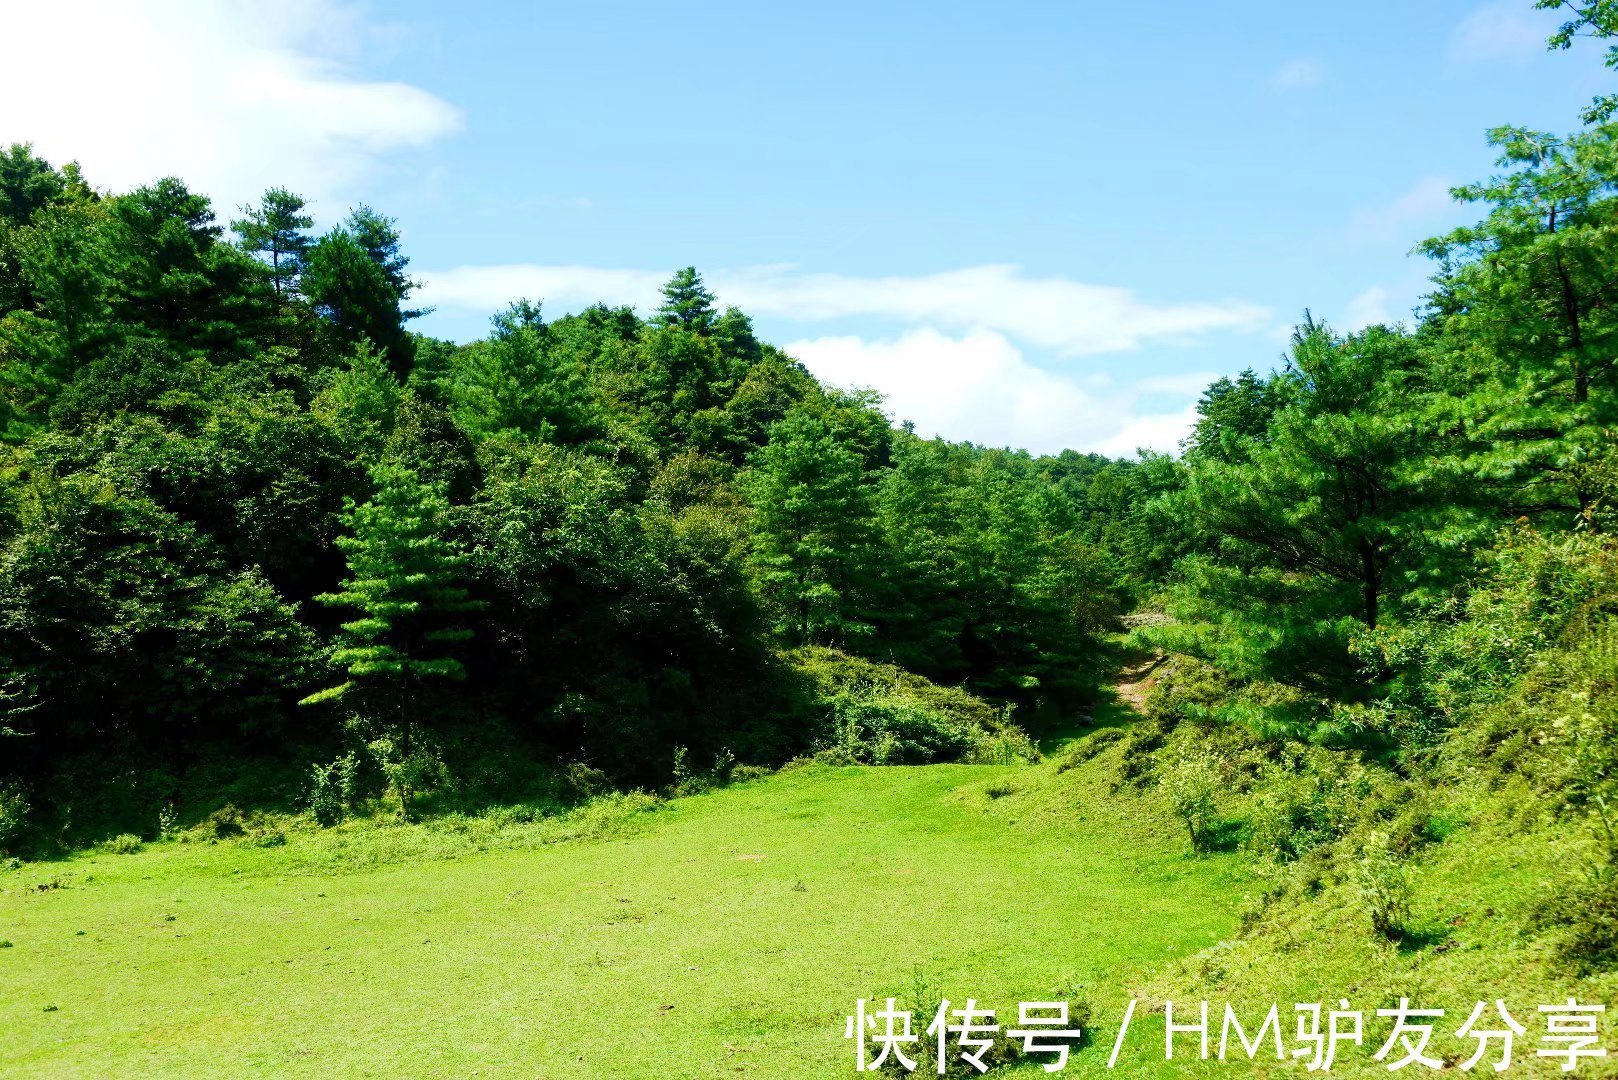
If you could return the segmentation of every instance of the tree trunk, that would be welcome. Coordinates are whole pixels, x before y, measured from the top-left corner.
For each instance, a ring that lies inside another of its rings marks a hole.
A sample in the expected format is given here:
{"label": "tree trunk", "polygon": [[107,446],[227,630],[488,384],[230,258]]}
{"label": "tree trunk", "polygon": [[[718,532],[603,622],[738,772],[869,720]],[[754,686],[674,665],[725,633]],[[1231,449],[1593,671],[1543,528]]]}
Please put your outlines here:
{"label": "tree trunk", "polygon": [[1379,564],[1379,552],[1374,544],[1367,542],[1362,545],[1362,593],[1365,623],[1371,630],[1377,627],[1379,615],[1379,599],[1381,579],[1381,570]]}

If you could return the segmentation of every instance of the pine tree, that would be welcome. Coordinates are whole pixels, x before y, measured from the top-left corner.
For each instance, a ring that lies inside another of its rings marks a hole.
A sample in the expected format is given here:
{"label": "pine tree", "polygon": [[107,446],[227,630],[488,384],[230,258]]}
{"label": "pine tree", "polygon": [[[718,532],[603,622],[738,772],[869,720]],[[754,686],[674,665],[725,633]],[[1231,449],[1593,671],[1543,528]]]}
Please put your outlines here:
{"label": "pine tree", "polygon": [[313,218],[305,212],[306,200],[282,187],[267,189],[258,207],[243,206],[243,218],[232,223],[231,228],[239,236],[243,250],[267,257],[270,264],[270,278],[279,300],[296,294],[303,260],[311,241],[306,231],[313,225]]}
{"label": "pine tree", "polygon": [[667,326],[682,328],[706,335],[713,330],[717,319],[713,295],[706,287],[694,267],[689,266],[676,272],[661,289],[665,300],[658,310],[658,321]]}
{"label": "pine tree", "polygon": [[422,767],[415,736],[414,714],[426,683],[465,679],[465,667],[446,648],[473,635],[458,618],[481,607],[457,581],[466,558],[444,534],[449,507],[443,492],[406,466],[382,463],[369,470],[376,494],[362,506],[350,501],[342,520],[349,534],[337,539],[348,560],[350,575],[337,592],[316,597],[324,605],[357,609],[361,617],[343,624],[334,660],[346,669],[347,680],[304,698],[304,704],[353,699],[358,714],[373,723],[381,734],[370,745],[391,779],[406,813]]}
{"label": "pine tree", "polygon": [[[411,260],[400,252],[400,235],[395,220],[362,203],[351,212],[345,222],[345,229],[355,240],[382,273],[401,305],[419,284],[405,274]],[[402,319],[407,321],[428,313],[425,309],[401,310]]]}
{"label": "pine tree", "polygon": [[1161,631],[1163,645],[1209,658],[1241,677],[1268,678],[1317,692],[1338,693],[1363,689],[1362,671],[1347,647],[1355,635],[1377,628],[1435,580],[1434,552],[1473,533],[1480,525],[1443,467],[1446,433],[1422,408],[1424,370],[1413,339],[1379,326],[1342,339],[1322,324],[1309,320],[1295,334],[1289,369],[1271,380],[1265,394],[1281,404],[1259,436],[1223,439],[1216,454],[1191,453],[1182,490],[1165,497],[1173,517],[1191,524],[1205,544],[1203,554],[1180,560],[1173,608],[1184,624]]}
{"label": "pine tree", "polygon": [[[1577,38],[1588,37],[1609,42],[1618,37],[1618,0],[1535,0],[1535,9],[1563,12],[1570,15],[1548,39],[1549,48],[1568,50]],[[1603,94],[1596,97],[1583,113],[1583,120],[1589,124],[1606,123],[1618,110],[1618,95]],[[1618,45],[1608,44],[1604,57],[1605,66],[1610,70],[1618,70]]]}
{"label": "pine tree", "polygon": [[36,212],[63,199],[69,188],[66,179],[45,161],[33,154],[32,145],[15,143],[0,152],[0,223],[20,226],[28,223]]}
{"label": "pine tree", "polygon": [[736,307],[728,307],[715,323],[713,335],[721,353],[737,370],[738,375],[743,375],[762,359],[763,349],[755,334],[751,319]]}
{"label": "pine tree", "polygon": [[512,303],[505,312],[493,317],[494,331],[489,339],[459,351],[444,381],[450,410],[463,432],[476,439],[507,433],[563,444],[587,442],[602,430],[580,369],[551,347],[538,305],[526,300]]}
{"label": "pine tree", "polygon": [[108,226],[101,237],[109,262],[118,314],[140,336],[157,336],[176,345],[220,354],[249,352],[265,342],[276,299],[253,260],[233,245],[221,242],[222,229],[216,222],[210,200],[171,176],[109,201]]}
{"label": "pine tree", "polygon": [[1500,489],[1505,508],[1515,515],[1551,514],[1597,526],[1600,504],[1611,499],[1612,435],[1618,428],[1618,271],[1618,236],[1612,225],[1614,183],[1610,131],[1600,130],[1565,138],[1506,126],[1489,133],[1504,173],[1486,182],[1454,189],[1457,198],[1489,207],[1485,220],[1424,243],[1424,251],[1443,262],[1432,304],[1448,348],[1447,365],[1456,408],[1475,441],[1470,468]]}
{"label": "pine tree", "polygon": [[408,376],[413,359],[413,345],[403,326],[405,314],[400,311],[400,295],[382,267],[369,255],[367,249],[352,233],[340,228],[327,233],[309,249],[302,276],[302,289],[311,304],[345,344],[356,345],[364,338],[385,350],[390,367],[402,378]]}
{"label": "pine tree", "polygon": [[776,613],[776,630],[794,644],[837,643],[867,634],[871,627],[859,616],[875,540],[875,520],[858,451],[836,436],[824,420],[804,410],[796,410],[771,428],[769,443],[759,452],[748,486],[754,508],[755,572],[761,591]]}
{"label": "pine tree", "polygon": [[1221,377],[1209,386],[1197,404],[1198,420],[1191,435],[1190,453],[1233,461],[1244,454],[1244,447],[1252,440],[1262,441],[1271,418],[1279,404],[1272,392],[1268,382],[1250,369],[1241,372],[1237,378]]}
{"label": "pine tree", "polygon": [[355,460],[377,460],[382,454],[384,444],[396,425],[403,391],[380,351],[363,339],[350,357],[346,366],[330,375],[329,380],[311,402],[310,411],[328,424],[335,436]]}

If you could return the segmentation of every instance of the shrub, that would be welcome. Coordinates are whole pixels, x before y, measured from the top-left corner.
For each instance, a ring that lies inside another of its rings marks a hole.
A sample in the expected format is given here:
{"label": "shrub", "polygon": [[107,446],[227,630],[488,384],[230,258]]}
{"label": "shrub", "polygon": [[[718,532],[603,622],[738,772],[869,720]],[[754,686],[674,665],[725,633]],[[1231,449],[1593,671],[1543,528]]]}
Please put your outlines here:
{"label": "shrub", "polygon": [[1220,787],[1220,772],[1217,761],[1207,754],[1184,750],[1170,759],[1161,773],[1159,784],[1167,797],[1174,812],[1186,826],[1193,850],[1200,851],[1208,850],[1218,820],[1216,794]]}
{"label": "shrub", "polygon": [[825,758],[839,762],[879,765],[918,764],[943,760],[963,760],[973,748],[975,732],[949,714],[932,710],[921,703],[887,695],[875,688],[854,688],[832,698],[833,733],[821,749]]}
{"label": "shrub", "polygon": [[661,806],[661,799],[644,792],[636,791],[627,793],[610,793],[596,798],[573,810],[557,822],[553,833],[546,838],[548,843],[584,839],[601,839],[625,835],[638,827],[641,816]]}
{"label": "shrub", "polygon": [[13,781],[0,784],[0,852],[13,853],[22,836],[28,820],[29,806],[21,786]]}
{"label": "shrub", "polygon": [[580,762],[572,762],[564,769],[563,780],[567,794],[572,802],[583,802],[612,790],[610,780],[604,772]]}
{"label": "shrub", "polygon": [[1233,692],[1232,681],[1212,665],[1186,656],[1177,656],[1161,669],[1145,701],[1145,715],[1154,720],[1190,718],[1227,701]]}
{"label": "shrub", "polygon": [[689,765],[689,755],[688,748],[684,746],[676,746],[673,751],[672,764],[672,772],[674,787],[678,790],[689,789],[696,778]]}
{"label": "shrub", "polygon": [[124,833],[116,836],[104,842],[103,849],[109,853],[116,854],[133,854],[139,852],[143,846],[143,842],[140,837],[129,833]]}
{"label": "shrub", "polygon": [[[1387,696],[1395,737],[1406,746],[1428,746],[1505,698],[1514,685],[1524,690],[1542,676],[1546,658],[1558,643],[1577,644],[1558,658],[1576,668],[1604,665],[1609,679],[1615,654],[1598,641],[1580,640],[1600,632],[1618,601],[1618,547],[1612,537],[1582,533],[1546,535],[1524,525],[1508,529],[1481,558],[1483,578],[1463,596],[1430,605],[1416,617],[1363,636],[1354,646],[1369,668],[1393,672]],[[1599,671],[1575,672],[1563,669],[1552,676],[1558,680]]]}
{"label": "shrub", "polygon": [[356,798],[360,766],[358,758],[351,752],[325,765],[316,764],[312,768],[311,784],[308,799],[309,809],[319,824],[328,827],[338,824],[346,815]]}
{"label": "shrub", "polygon": [[1010,722],[1008,713],[959,688],[943,687],[896,667],[849,656],[828,648],[801,649],[789,657],[815,690],[811,711],[818,714],[818,729],[812,743],[820,760],[846,764],[897,765],[950,761],[1003,764],[1037,760],[1038,752],[1025,732]]}
{"label": "shrub", "polygon": [[1352,872],[1352,880],[1360,902],[1367,914],[1373,931],[1387,940],[1395,942],[1402,940],[1408,932],[1410,887],[1406,867],[1394,851],[1386,833],[1374,830],[1367,837]]}
{"label": "shrub", "polygon": [[242,812],[232,804],[227,804],[209,815],[203,824],[204,829],[215,839],[223,840],[242,835],[246,830],[247,821]]}
{"label": "shrub", "polygon": [[384,734],[366,744],[370,755],[386,779],[388,786],[399,799],[399,814],[407,819],[411,816],[414,796],[429,793],[443,786],[449,779],[448,770],[437,749],[423,733],[418,732],[408,749],[403,741]]}
{"label": "shrub", "polygon": [[970,764],[1010,765],[1037,761],[1041,755],[1030,736],[1020,728],[1010,727],[976,738],[972,747],[963,760]]}

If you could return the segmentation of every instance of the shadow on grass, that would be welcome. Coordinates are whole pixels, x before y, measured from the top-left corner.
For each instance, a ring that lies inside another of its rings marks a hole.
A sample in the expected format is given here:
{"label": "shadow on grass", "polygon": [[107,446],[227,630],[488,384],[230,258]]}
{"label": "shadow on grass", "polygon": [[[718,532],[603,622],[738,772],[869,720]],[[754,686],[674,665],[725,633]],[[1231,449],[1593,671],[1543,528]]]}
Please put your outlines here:
{"label": "shadow on grass", "polygon": [[1228,852],[1238,850],[1247,836],[1247,827],[1244,820],[1237,818],[1223,818],[1210,825],[1202,840],[1202,850],[1206,852]]}
{"label": "shadow on grass", "polygon": [[1036,734],[1036,742],[1042,754],[1050,757],[1075,742],[1096,731],[1112,728],[1125,728],[1142,720],[1141,715],[1119,697],[1113,687],[1100,687],[1097,699],[1087,712],[1076,715],[1060,723],[1043,728]]}
{"label": "shadow on grass", "polygon": [[1450,939],[1449,929],[1440,926],[1407,927],[1402,930],[1398,939],[1394,944],[1400,953],[1409,954],[1439,946]]}

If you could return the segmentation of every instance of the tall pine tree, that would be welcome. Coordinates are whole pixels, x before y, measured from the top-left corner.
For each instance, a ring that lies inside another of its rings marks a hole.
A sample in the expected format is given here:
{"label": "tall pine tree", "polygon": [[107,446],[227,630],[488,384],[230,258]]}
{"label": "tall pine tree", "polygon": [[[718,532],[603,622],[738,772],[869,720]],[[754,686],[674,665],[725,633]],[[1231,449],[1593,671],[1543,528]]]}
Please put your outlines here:
{"label": "tall pine tree", "polygon": [[278,299],[285,299],[296,294],[303,259],[311,242],[307,232],[314,220],[306,211],[306,200],[285,188],[278,187],[267,190],[258,206],[243,206],[243,217],[233,222],[231,228],[237,235],[243,249],[266,258],[270,266],[270,279]]}
{"label": "tall pine tree", "polygon": [[469,639],[474,632],[459,618],[481,607],[458,581],[466,558],[445,535],[449,507],[443,492],[406,466],[380,463],[369,470],[376,494],[362,506],[350,503],[342,521],[350,533],[336,541],[347,556],[350,574],[337,591],[316,598],[326,605],[359,610],[360,617],[341,625],[341,641],[333,660],[347,671],[345,681],[304,698],[303,704],[352,699],[358,715],[374,725],[371,748],[391,780],[405,812],[423,769],[415,732],[416,711],[423,707],[423,691],[434,682],[465,679],[465,668],[449,647]]}
{"label": "tall pine tree", "polygon": [[701,334],[707,334],[713,330],[718,317],[714,307],[714,296],[706,287],[695,268],[689,266],[677,271],[662,288],[664,303],[658,308],[658,321],[664,325],[686,329]]}

